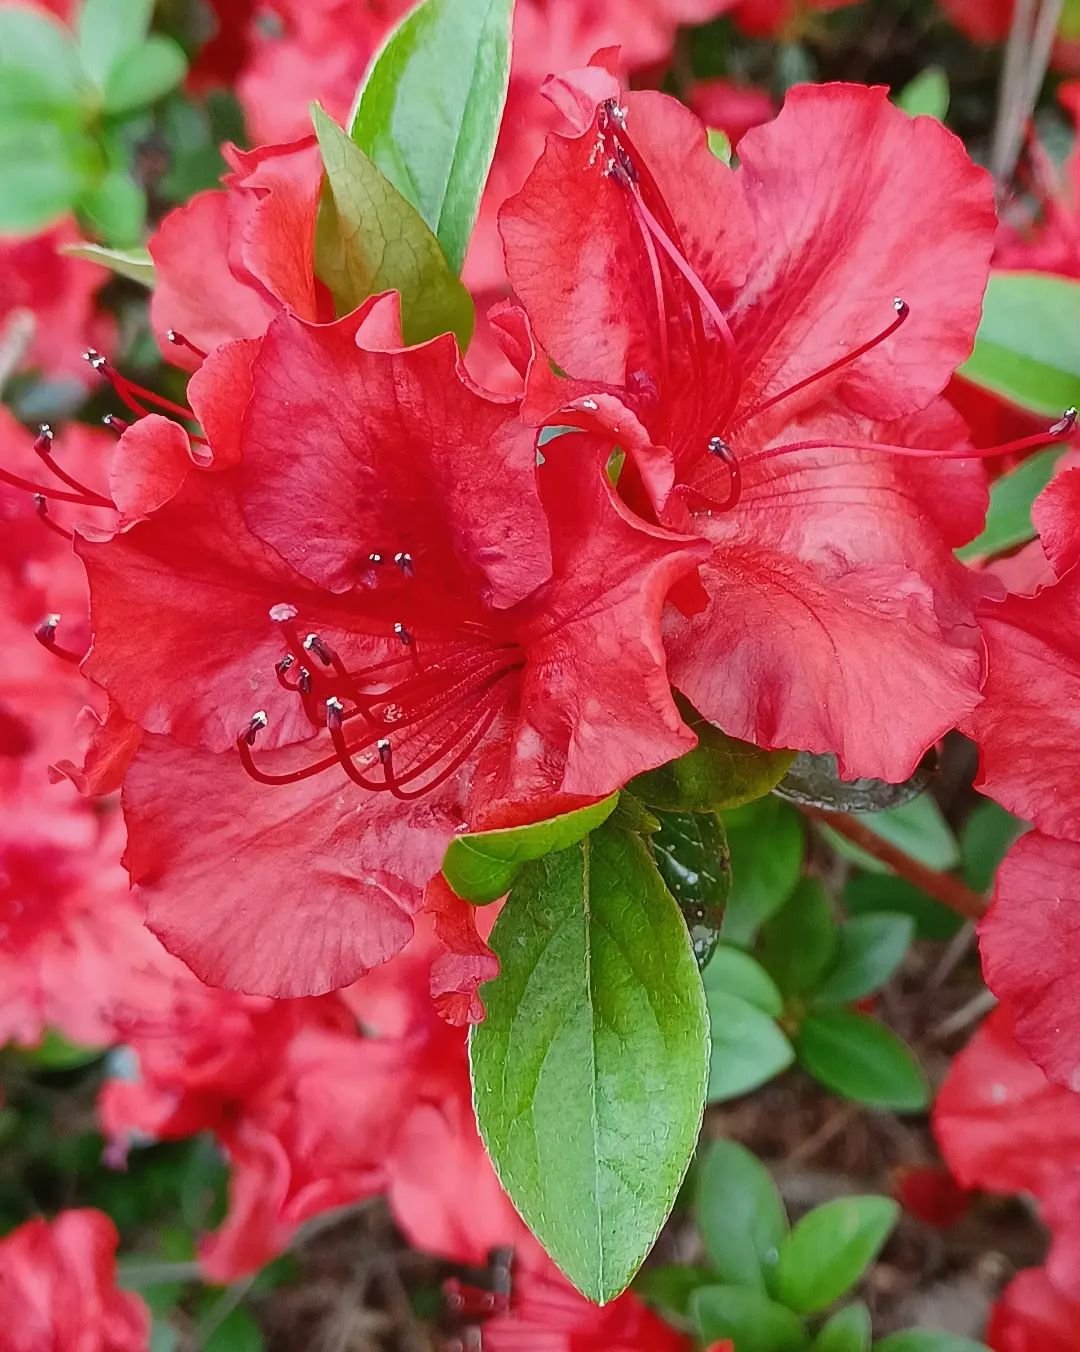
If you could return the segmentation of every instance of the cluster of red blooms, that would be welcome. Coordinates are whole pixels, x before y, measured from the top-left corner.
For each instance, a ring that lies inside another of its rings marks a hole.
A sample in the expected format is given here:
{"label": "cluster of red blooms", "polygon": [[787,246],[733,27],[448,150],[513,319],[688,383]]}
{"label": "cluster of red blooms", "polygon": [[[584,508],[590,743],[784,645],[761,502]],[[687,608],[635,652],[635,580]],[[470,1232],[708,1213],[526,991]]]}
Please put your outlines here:
{"label": "cluster of red blooms", "polygon": [[[0,1039],[32,1046],[50,1026],[81,1043],[130,1047],[134,1076],[109,1082],[99,1109],[115,1163],[140,1142],[213,1132],[232,1165],[229,1215],[200,1251],[208,1278],[225,1282],[259,1269],[320,1212],[382,1194],[411,1243],[462,1267],[461,1308],[485,1315],[483,1349],[680,1349],[684,1343],[630,1294],[595,1310],[562,1279],[502,1195],[472,1124],[464,1036],[497,965],[469,908],[439,876],[447,845],[461,832],[528,823],[597,800],[695,745],[671,688],[727,733],[759,745],[836,753],[843,774],[903,780],[937,739],[958,726],[980,746],[980,789],[1033,826],[1006,859],[980,939],[987,980],[1003,1005],[957,1061],[936,1111],[942,1151],[963,1184],[1035,1195],[1056,1238],[1049,1264],[1009,1287],[989,1336],[1000,1352],[1073,1347],[1080,1328],[1080,1060],[1080,805],[1074,772],[1080,724],[1080,472],[1067,459],[1035,508],[1040,541],[1010,575],[964,568],[953,552],[980,531],[987,503],[986,457],[1046,444],[1046,432],[979,451],[943,391],[972,346],[993,251],[1021,266],[1024,248],[1080,251],[1064,205],[1035,239],[999,236],[990,181],[941,125],[900,113],[881,90],[841,84],[792,90],[775,121],[743,116],[736,171],[711,154],[700,118],[665,94],[624,91],[604,43],[619,37],[634,68],[663,56],[675,26],[732,10],[749,31],[775,31],[797,8],[774,0],[628,0],[620,6],[518,0],[519,43],[504,134],[465,277],[492,308],[466,371],[452,336],[407,348],[392,293],[338,318],[314,268],[322,164],[300,111],[312,94],[342,114],[371,52],[405,4],[282,3],[270,23],[249,4],[222,5],[223,28],[195,76],[207,82],[234,76],[254,129],[276,143],[233,154],[226,184],[169,215],[153,238],[155,327],[168,356],[191,374],[186,407],[135,386],[103,356],[110,330],[92,317],[93,270],[56,259],[51,238],[7,247],[0,321],[37,317],[23,345],[30,364],[64,371],[76,334],[118,401],[111,433],[74,427],[30,437],[5,414],[2,456],[0,786],[17,808],[0,831]],[[75,1211],[24,1226],[0,1244],[0,1306],[25,1313],[26,1347],[146,1348],[148,1313],[114,1286],[115,1235],[103,1216]],[[513,1298],[475,1275],[494,1250],[514,1252]],[[614,447],[625,453],[616,489],[607,471]],[[1048,435],[1073,433],[1074,409]]]}

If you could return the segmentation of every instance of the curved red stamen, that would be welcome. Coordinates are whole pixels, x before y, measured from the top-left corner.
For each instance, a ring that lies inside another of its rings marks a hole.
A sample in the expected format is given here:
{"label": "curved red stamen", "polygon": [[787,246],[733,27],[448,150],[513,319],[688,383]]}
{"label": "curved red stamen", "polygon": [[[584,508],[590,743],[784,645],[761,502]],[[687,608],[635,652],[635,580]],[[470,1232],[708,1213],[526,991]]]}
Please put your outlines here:
{"label": "curved red stamen", "polygon": [[762,403],[742,414],[735,422],[730,430],[732,434],[752,419],[757,417],[806,388],[845,368],[892,336],[906,321],[910,314],[910,307],[902,299],[896,298],[893,303],[896,317],[882,332],[835,361],[767,399]]}
{"label": "curved red stamen", "polygon": [[742,459],[742,468],[768,460],[805,451],[832,449],[888,453],[918,459],[985,459],[1046,446],[1049,442],[1066,440],[1073,434],[1079,413],[1071,407],[1060,420],[1044,433],[1025,437],[986,448],[962,448],[943,450],[905,446],[887,443],[847,441],[836,439],[811,439],[765,449]]}
{"label": "curved red stamen", "polygon": [[58,534],[67,541],[73,541],[74,537],[73,532],[66,529],[53,520],[48,513],[48,502],[42,494],[34,494],[34,503],[38,516],[49,529]]}
{"label": "curved red stamen", "polygon": [[49,651],[59,658],[72,664],[81,663],[83,655],[67,649],[56,643],[55,634],[61,619],[59,614],[50,614],[35,628],[34,635],[38,642]]}
{"label": "curved red stamen", "polygon": [[0,467],[0,480],[12,486],[53,501],[62,501],[75,503],[81,506],[99,506],[113,508],[114,504],[109,500],[87,490],[79,493],[63,491],[25,479]]}
{"label": "curved red stamen", "polygon": [[51,449],[55,437],[47,424],[41,424],[39,434],[34,443],[34,450],[53,475],[71,489],[81,494],[88,500],[95,500],[97,504],[110,507],[114,505],[111,501],[101,496],[68,473],[54,458]]}
{"label": "curved red stamen", "polygon": [[170,328],[165,332],[166,339],[170,344],[187,349],[201,360],[205,360],[208,354],[196,346],[185,336],[174,329]]}

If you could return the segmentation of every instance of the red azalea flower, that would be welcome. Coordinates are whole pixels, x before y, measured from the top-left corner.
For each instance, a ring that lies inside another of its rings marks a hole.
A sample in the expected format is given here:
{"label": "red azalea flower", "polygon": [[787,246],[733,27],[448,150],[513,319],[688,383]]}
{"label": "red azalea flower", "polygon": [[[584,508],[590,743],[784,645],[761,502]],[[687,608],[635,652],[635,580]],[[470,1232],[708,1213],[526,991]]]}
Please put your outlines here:
{"label": "red azalea flower", "polygon": [[250,152],[225,147],[232,169],[223,189],[203,192],[169,214],[149,243],[158,278],[150,308],[155,330],[180,363],[194,369],[206,354],[231,341],[262,336],[272,319],[286,307],[308,320],[333,317],[326,300],[321,301],[314,273],[314,237],[323,165],[313,136],[288,144],[266,145]]}
{"label": "red azalea flower", "polygon": [[287,315],[275,321],[252,366],[242,462],[235,470],[195,476],[165,509],[106,544],[79,543],[91,582],[94,641],[85,669],[148,734],[124,784],[129,869],[148,907],[151,927],[206,980],[262,993],[304,995],[346,984],[405,944],[423,893],[456,830],[526,821],[600,797],[693,744],[671,700],[657,627],[666,592],[703,554],[701,545],[639,522],[614,499],[603,471],[585,472],[575,436],[545,447],[537,494],[534,440],[511,403],[491,400],[461,382],[451,337],[409,351],[371,352],[356,347],[357,316],[320,329]]}
{"label": "red azalea flower", "polygon": [[1062,1290],[1080,1296],[1080,1225],[1076,1203],[1080,1202],[1080,1095],[1050,1082],[1015,1041],[1013,1019],[1007,1009],[999,1008],[987,1019],[964,1050],[954,1060],[934,1106],[933,1127],[942,1154],[954,1176],[964,1186],[1003,1194],[1030,1193],[1038,1200],[1043,1218],[1054,1238],[1048,1269]]}
{"label": "red azalea flower", "polygon": [[711,79],[695,83],[690,93],[689,104],[708,127],[719,129],[727,135],[733,147],[737,146],[743,135],[752,128],[771,121],[776,116],[777,106],[768,91],[756,87],[719,79]]}
{"label": "red azalea flower", "polygon": [[[674,682],[706,716],[729,733],[761,744],[837,751],[843,772],[903,779],[930,743],[976,703],[979,666],[967,582],[951,550],[978,529],[985,504],[984,473],[974,463],[941,463],[941,457],[963,455],[963,428],[935,398],[972,345],[995,226],[989,184],[952,135],[929,119],[910,119],[889,104],[885,91],[840,85],[794,90],[774,124],[746,133],[734,175],[709,153],[700,121],[675,102],[651,92],[612,102],[610,76],[593,68],[552,85],[552,93],[585,130],[574,139],[552,138],[526,187],[501,213],[508,269],[544,351],[530,363],[528,408],[540,419],[602,426],[629,454],[621,488],[639,509],[708,535],[715,549],[704,575],[707,603],[687,597],[667,636]],[[552,377],[547,355],[571,380]]]}
{"label": "red azalea flower", "polygon": [[112,1222],[102,1213],[88,1209],[63,1211],[52,1223],[33,1218],[0,1241],[0,1308],[4,1314],[6,1352],[42,1352],[45,1348],[89,1352],[146,1352],[149,1345],[150,1314],[140,1298],[116,1288],[115,1257],[117,1234]]}
{"label": "red azalea flower", "polygon": [[757,36],[773,36],[786,35],[790,39],[796,37],[800,28],[805,27],[809,17],[816,13],[829,12],[849,6],[858,0],[729,0],[728,7],[740,28],[749,34]]}
{"label": "red azalea flower", "polygon": [[1080,1302],[1069,1299],[1055,1287],[1045,1269],[1029,1269],[1018,1274],[1009,1285],[992,1310],[987,1330],[987,1342],[994,1352],[1073,1352],[1080,1342]]}
{"label": "red azalea flower", "polygon": [[96,313],[95,298],[108,276],[96,265],[63,255],[62,247],[82,237],[73,224],[65,222],[28,239],[0,239],[0,333],[5,351],[20,354],[18,368],[36,368],[51,377],[73,376],[85,382],[86,371],[78,356],[83,347],[107,341],[112,327],[110,319]]}

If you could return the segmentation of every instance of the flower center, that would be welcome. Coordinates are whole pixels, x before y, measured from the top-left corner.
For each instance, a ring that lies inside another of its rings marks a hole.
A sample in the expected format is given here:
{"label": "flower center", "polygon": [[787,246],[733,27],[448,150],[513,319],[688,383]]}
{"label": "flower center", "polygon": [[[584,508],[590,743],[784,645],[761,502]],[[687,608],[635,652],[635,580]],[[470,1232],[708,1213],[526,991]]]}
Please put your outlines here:
{"label": "flower center", "polygon": [[[523,649],[466,622],[452,634],[424,633],[423,627],[396,621],[385,641],[385,659],[352,669],[317,631],[301,636],[296,607],[283,603],[272,608],[269,617],[279,627],[287,651],[275,667],[280,686],[296,695],[311,726],[327,732],[331,752],[310,764],[285,773],[269,773],[256,763],[252,749],[269,720],[263,710],[254,714],[237,738],[237,748],[248,775],[268,785],[291,785],[338,766],[354,784],[370,792],[387,792],[404,802],[420,798],[446,782],[479,747],[512,693],[507,679],[524,665]],[[399,552],[394,561],[405,577],[413,577],[412,555]]]}

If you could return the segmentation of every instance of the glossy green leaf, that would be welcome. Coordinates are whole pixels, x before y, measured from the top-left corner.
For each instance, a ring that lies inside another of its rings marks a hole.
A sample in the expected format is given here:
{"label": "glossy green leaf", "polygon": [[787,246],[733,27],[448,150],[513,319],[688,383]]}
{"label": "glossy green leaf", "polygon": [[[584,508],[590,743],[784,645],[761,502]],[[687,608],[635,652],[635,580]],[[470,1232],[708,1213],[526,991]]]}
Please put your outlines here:
{"label": "glossy green leaf", "polygon": [[730,165],[732,157],[732,145],[729,137],[724,131],[710,127],[707,132],[708,144],[711,153],[725,164]]}
{"label": "glossy green leaf", "polygon": [[[959,863],[959,849],[958,844],[936,801],[930,794],[925,794],[899,807],[880,812],[859,815],[864,825],[875,834],[896,846],[930,868],[940,871],[951,869]],[[848,841],[826,825],[821,823],[820,830],[842,856],[871,872],[888,873],[888,867],[876,858]]]}
{"label": "glossy green leaf", "polygon": [[188,63],[183,51],[176,42],[166,36],[155,34],[149,37],[133,52],[124,57],[109,76],[104,93],[104,105],[107,112],[113,115],[123,114],[148,106],[162,98],[181,83],[187,73]]}
{"label": "glossy green leaf", "polygon": [[660,813],[660,830],[652,836],[651,845],[659,872],[678,903],[685,919],[698,965],[703,968],[712,956],[718,943],[724,908],[731,886],[731,867],[723,825],[715,814],[688,814]]}
{"label": "glossy green leaf", "polygon": [[787,751],[767,751],[727,736],[700,716],[680,695],[676,700],[686,723],[699,738],[699,746],[669,764],[639,776],[632,784],[633,791],[650,807],[677,812],[708,812],[737,807],[765,796],[786,773],[794,758],[794,753]]}
{"label": "glossy green leaf", "polygon": [[397,26],[377,56],[362,87],[351,126],[351,137],[418,213],[437,237],[452,271],[460,272],[493,156],[508,87],[513,0],[424,0]]}
{"label": "glossy green leaf", "polygon": [[913,1329],[893,1334],[874,1344],[874,1352],[990,1352],[985,1344],[945,1331]]}
{"label": "glossy green leaf", "polygon": [[317,106],[312,114],[328,177],[319,217],[316,245],[316,272],[332,292],[339,315],[350,312],[371,295],[392,289],[400,292],[404,337],[408,344],[420,343],[442,332],[455,332],[464,351],[473,330],[474,312],[470,294],[450,269],[435,237],[416,211],[354,142]]}
{"label": "glossy green leaf", "polygon": [[1080,402],[1080,282],[1040,272],[999,271],[992,273],[984,302],[983,316],[973,354],[959,372],[967,379],[1025,409],[1050,418],[1058,418],[1067,407]]}
{"label": "glossy green leaf", "polygon": [[703,1111],[708,1065],[708,1025],[704,994],[683,921],[641,838],[604,825],[575,846],[524,866],[489,939],[502,964],[499,978],[485,986],[488,1018],[473,1030],[470,1044],[475,1106],[480,1131],[504,1188],[555,1262],[589,1298],[603,1303],[624,1289],[649,1250],[673,1203],[696,1143]]}
{"label": "glossy green leaf", "polygon": [[781,1244],[788,1232],[787,1217],[777,1188],[765,1166],[748,1150],[732,1141],[713,1141],[705,1150],[697,1172],[697,1218],[707,1252],[723,1282],[765,1290],[774,1272]]}
{"label": "glossy green leaf", "polygon": [[990,501],[984,529],[975,540],[956,552],[962,560],[987,557],[1013,549],[1035,538],[1036,532],[1032,519],[1032,507],[1035,500],[1051,480],[1056,466],[1065,449],[1057,445],[1036,453],[1023,461],[1017,468],[997,479],[990,489]]}
{"label": "glossy green leaf", "polygon": [[827,1308],[857,1283],[877,1255],[896,1223],[900,1210],[896,1201],[872,1195],[841,1198],[818,1207],[800,1219],[781,1246],[776,1273],[775,1291],[778,1299],[789,1308],[804,1314],[816,1313]]}
{"label": "glossy green leaf", "polygon": [[819,1332],[811,1347],[810,1352],[870,1352],[872,1337],[872,1326],[870,1312],[864,1304],[859,1303],[845,1307],[830,1318]]}
{"label": "glossy green leaf", "polygon": [[618,795],[614,794],[596,804],[528,826],[458,836],[449,846],[443,865],[443,872],[456,894],[479,905],[490,902],[506,894],[523,865],[575,844],[608,819],[618,802]]}
{"label": "glossy green leaf", "polygon": [[908,915],[881,913],[850,918],[840,929],[834,960],[814,992],[815,1004],[840,1004],[853,1002],[881,988],[899,967],[914,937],[915,922]]}
{"label": "glossy green leaf", "polygon": [[62,252],[69,256],[98,264],[117,274],[153,290],[156,280],[154,263],[146,248],[115,249],[85,241],[63,246]]}
{"label": "glossy green leaf", "polygon": [[118,169],[109,173],[80,196],[77,207],[81,222],[94,234],[99,236],[108,243],[119,248],[128,248],[137,245],[144,232],[147,204],[145,191],[124,170]]}
{"label": "glossy green leaf", "polygon": [[779,1017],[783,1010],[783,997],[770,976],[756,960],[742,950],[726,944],[720,944],[702,974],[707,997],[716,992],[736,996],[772,1017]]}
{"label": "glossy green leaf", "polygon": [[911,80],[895,97],[896,104],[911,116],[927,116],[943,121],[948,112],[950,101],[950,88],[947,72],[940,66],[932,65],[927,67]]}
{"label": "glossy green leaf", "polygon": [[767,922],[762,931],[761,962],[783,994],[788,997],[804,995],[815,989],[837,954],[838,932],[822,885],[815,878],[804,878],[783,908]]}
{"label": "glossy green leaf", "polygon": [[840,779],[836,755],[799,752],[787,773],[774,790],[777,795],[794,802],[839,812],[866,813],[896,808],[916,797],[927,788],[933,773],[933,763],[921,766],[909,779],[901,783],[892,783],[874,778]]}
{"label": "glossy green leaf", "polygon": [[921,1112],[928,1106],[929,1087],[913,1054],[901,1040],[882,1024],[865,1015],[847,1010],[822,1010],[805,1018],[795,1041],[796,1054],[801,1065],[818,1081],[837,1094],[868,1106],[902,1112]]}
{"label": "glossy green leaf", "polygon": [[844,889],[844,908],[852,915],[876,914],[882,912],[905,914],[914,921],[916,937],[940,941],[951,937],[962,927],[963,919],[910,883],[893,875],[873,873],[850,877]]}
{"label": "glossy green leaf", "polygon": [[749,1002],[736,996],[713,990],[707,992],[712,1047],[707,1097],[710,1104],[724,1102],[750,1092],[771,1080],[790,1066],[796,1058],[792,1046],[773,1018]]}
{"label": "glossy green leaf", "polygon": [[783,906],[798,883],[801,874],[804,849],[804,818],[789,805],[771,795],[744,807],[721,814],[727,834],[732,870],[732,883],[722,929],[722,937],[729,942],[742,945],[751,944],[762,923]]}
{"label": "glossy green leaf", "polygon": [[1025,824],[997,804],[989,800],[982,800],[974,807],[964,825],[960,835],[961,862],[965,881],[974,889],[981,892],[989,891],[999,866],[1011,846],[1025,830]]}
{"label": "glossy green leaf", "polygon": [[86,73],[99,89],[104,89],[113,71],[142,44],[147,35],[154,7],[154,0],[83,0],[76,22],[76,31],[80,60]]}
{"label": "glossy green leaf", "polygon": [[716,1285],[701,1288],[690,1298],[690,1313],[702,1339],[708,1343],[728,1339],[733,1341],[738,1352],[802,1352],[807,1347],[808,1337],[802,1321],[788,1309],[770,1300],[764,1293],[750,1288],[731,1285]]}

